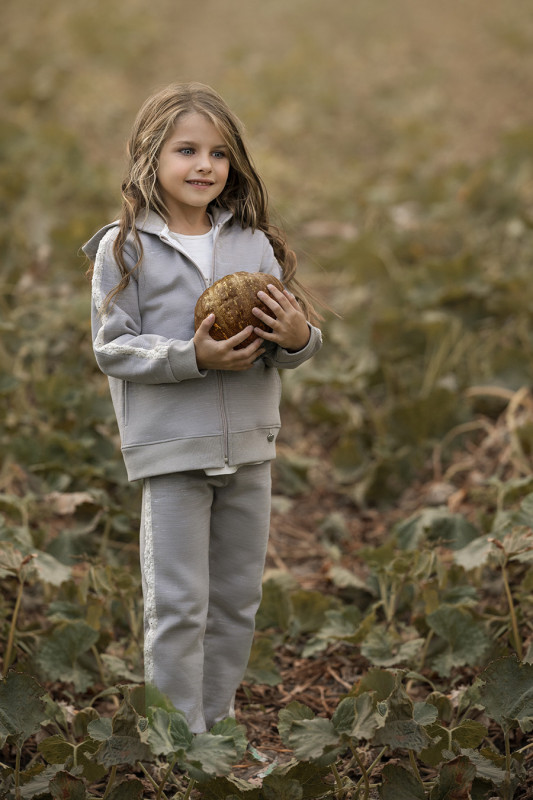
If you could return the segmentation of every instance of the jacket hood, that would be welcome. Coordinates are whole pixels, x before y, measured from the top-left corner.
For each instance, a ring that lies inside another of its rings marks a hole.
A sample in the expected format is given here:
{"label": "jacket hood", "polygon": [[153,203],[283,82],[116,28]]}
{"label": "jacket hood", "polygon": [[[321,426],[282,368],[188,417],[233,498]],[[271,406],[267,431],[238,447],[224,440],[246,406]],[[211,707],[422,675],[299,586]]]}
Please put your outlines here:
{"label": "jacket hood", "polygon": [[[136,220],[135,226],[140,231],[154,235],[159,236],[168,229],[167,222],[155,212],[151,210],[146,214],[141,214]],[[115,220],[100,229],[82,246],[82,250],[89,259],[94,261],[101,241],[107,232],[112,228],[119,226],[119,220]],[[215,226],[225,224],[232,216],[232,212],[228,210],[215,207],[210,212]]]}

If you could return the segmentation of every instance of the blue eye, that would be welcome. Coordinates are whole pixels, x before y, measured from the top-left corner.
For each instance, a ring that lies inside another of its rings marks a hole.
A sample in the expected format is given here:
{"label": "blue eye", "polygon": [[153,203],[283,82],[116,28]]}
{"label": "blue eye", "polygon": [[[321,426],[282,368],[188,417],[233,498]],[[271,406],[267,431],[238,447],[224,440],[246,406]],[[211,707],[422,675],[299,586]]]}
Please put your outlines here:
{"label": "blue eye", "polygon": [[224,152],[220,151],[215,151],[213,154],[214,157],[218,159],[222,159],[226,157],[226,155]]}
{"label": "blue eye", "polygon": [[192,148],[181,148],[179,152],[185,155],[192,155],[194,152]]}

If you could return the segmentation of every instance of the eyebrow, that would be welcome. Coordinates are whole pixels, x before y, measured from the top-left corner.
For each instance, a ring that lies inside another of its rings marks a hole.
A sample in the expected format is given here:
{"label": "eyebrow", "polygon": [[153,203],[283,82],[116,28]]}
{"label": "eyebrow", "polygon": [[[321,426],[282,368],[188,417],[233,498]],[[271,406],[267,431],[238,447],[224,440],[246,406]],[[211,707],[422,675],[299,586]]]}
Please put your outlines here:
{"label": "eyebrow", "polygon": [[[174,140],[171,144],[189,147],[197,147],[198,145],[196,142],[184,140]],[[225,144],[219,144],[209,148],[215,150],[227,150],[228,146]]]}

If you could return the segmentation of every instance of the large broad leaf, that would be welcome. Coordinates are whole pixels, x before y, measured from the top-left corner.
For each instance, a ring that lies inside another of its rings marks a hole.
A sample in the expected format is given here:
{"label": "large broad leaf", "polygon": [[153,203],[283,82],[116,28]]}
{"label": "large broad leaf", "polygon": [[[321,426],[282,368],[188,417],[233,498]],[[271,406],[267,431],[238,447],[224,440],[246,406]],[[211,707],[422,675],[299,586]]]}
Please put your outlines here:
{"label": "large broad leaf", "polygon": [[424,638],[416,637],[405,641],[398,635],[383,628],[374,628],[369,632],[361,646],[361,652],[371,663],[384,667],[413,662],[424,644]]}
{"label": "large broad leaf", "polygon": [[431,739],[426,730],[413,719],[407,720],[387,720],[384,726],[377,731],[372,743],[382,746],[387,745],[393,749],[402,749],[411,750],[418,752],[427,747],[431,743]]}
{"label": "large broad leaf", "polygon": [[304,720],[310,720],[315,717],[311,709],[298,701],[293,701],[285,708],[279,711],[278,729],[282,740],[285,744],[288,744],[288,738],[291,729],[294,723]]}
{"label": "large broad leaf", "polygon": [[445,649],[432,659],[432,666],[443,676],[448,676],[453,668],[465,665],[476,665],[482,660],[491,643],[490,639],[481,623],[475,620],[469,609],[444,603],[434,612],[427,616],[427,621],[432,630],[445,642]]}
{"label": "large broad leaf", "polygon": [[456,728],[446,728],[438,724],[432,724],[425,729],[432,740],[431,745],[419,752],[419,759],[432,766],[436,766],[454,754],[458,753],[464,748],[475,748],[479,746],[487,734],[487,729],[482,724],[473,720],[465,719]]}
{"label": "large broad leaf", "polygon": [[466,756],[461,756],[443,765],[439,773],[437,783],[431,792],[430,796],[430,800],[470,800],[471,795],[470,792],[473,781],[476,775],[476,769]]}
{"label": "large broad leaf", "polygon": [[264,636],[256,636],[253,642],[246,670],[245,678],[251,682],[273,686],[280,684],[282,681],[282,677],[276,667],[275,662],[276,649],[272,638]]}
{"label": "large broad leaf", "polygon": [[333,763],[339,754],[346,746],[341,740],[333,725],[331,720],[320,717],[294,722],[287,737],[287,743],[299,760],[312,762],[322,766]]}
{"label": "large broad leaf", "polygon": [[454,513],[444,508],[429,508],[425,509],[398,525],[395,529],[396,538],[399,546],[405,549],[415,549],[424,541],[441,544],[454,550],[463,548],[478,537],[479,532],[463,515]]}
{"label": "large broad leaf", "polygon": [[300,760],[313,762],[323,766],[333,762],[344,746],[341,742],[341,738],[330,720],[314,716],[313,712],[306,706],[297,702],[291,702],[287,708],[280,710],[278,728],[283,742],[294,751],[295,756]]}
{"label": "large broad leaf", "polygon": [[183,755],[192,743],[194,737],[189,728],[184,714],[179,711],[169,712],[161,708],[154,708],[149,718],[148,741],[154,754],[169,756],[173,754]]}
{"label": "large broad leaf", "polygon": [[490,664],[480,676],[481,684],[479,691],[480,701],[485,707],[486,712],[507,731],[518,724],[523,732],[530,732],[533,728],[533,664],[520,663],[514,656],[497,660]]}
{"label": "large broad leaf", "polygon": [[280,775],[270,776],[269,782],[263,785],[263,795],[266,800],[302,800],[303,796],[303,788],[297,780]]}
{"label": "large broad leaf", "polygon": [[97,781],[106,774],[106,769],[90,758],[98,749],[99,743],[89,738],[77,744],[67,741],[60,735],[53,735],[40,742],[38,748],[48,763],[53,764],[62,764],[66,770],[70,770],[75,765],[82,770],[81,774],[90,781]]}
{"label": "large broad leaf", "polygon": [[386,764],[382,773],[382,778],[383,782],[380,788],[380,796],[382,800],[425,800],[426,796],[423,785],[413,774],[403,767],[394,765]]}
{"label": "large broad leaf", "polygon": [[211,734],[224,736],[232,738],[239,760],[244,754],[248,746],[248,741],[246,733],[246,728],[234,719],[229,717],[213,725],[210,731]]}
{"label": "large broad leaf", "polygon": [[354,697],[347,697],[340,702],[332,718],[333,726],[337,733],[355,741],[372,739],[376,731],[385,724],[386,717],[378,707],[378,702],[374,694],[367,693]]}
{"label": "large broad leaf", "polygon": [[72,682],[78,692],[83,692],[91,685],[96,676],[80,665],[79,658],[89,650],[98,640],[100,633],[83,621],[71,621],[58,626],[47,639],[43,641],[36,659],[45,676],[52,680],[60,679],[65,682]]}
{"label": "large broad leaf", "polygon": [[50,781],[49,786],[51,794],[54,800],[86,800],[87,795],[85,785],[81,779],[74,776],[65,771],[61,771],[56,774],[54,778]]}
{"label": "large broad leaf", "polygon": [[145,797],[144,792],[144,785],[140,780],[136,778],[126,779],[119,784],[114,786],[108,796],[108,800],[141,800]]}
{"label": "large broad leaf", "polygon": [[238,758],[236,745],[232,737],[206,733],[195,735],[183,758],[179,760],[181,765],[186,768],[190,776],[199,781],[206,781],[215,776],[227,776],[231,771],[232,766],[237,762]]}
{"label": "large broad leaf", "polygon": [[46,718],[46,708],[43,700],[44,690],[31,676],[10,671],[0,683],[0,746],[3,746],[8,739],[20,747],[26,739],[39,730],[41,724]]}
{"label": "large broad leaf", "polygon": [[266,776],[263,782],[263,787],[269,786],[273,785],[277,778],[281,776],[285,779],[297,782],[302,788],[302,800],[314,800],[325,795],[330,787],[323,780],[326,775],[330,776],[330,766],[325,766],[321,767],[316,764],[302,762],[292,759],[291,761],[276,767],[270,775]]}
{"label": "large broad leaf", "polygon": [[145,735],[141,733],[139,727],[140,717],[128,701],[124,700],[111,721],[111,726],[103,720],[96,720],[88,724],[88,732],[90,736],[101,743],[95,757],[98,763],[108,768],[112,766],[127,764],[133,765],[138,761],[147,761],[152,760],[152,753],[145,739]]}

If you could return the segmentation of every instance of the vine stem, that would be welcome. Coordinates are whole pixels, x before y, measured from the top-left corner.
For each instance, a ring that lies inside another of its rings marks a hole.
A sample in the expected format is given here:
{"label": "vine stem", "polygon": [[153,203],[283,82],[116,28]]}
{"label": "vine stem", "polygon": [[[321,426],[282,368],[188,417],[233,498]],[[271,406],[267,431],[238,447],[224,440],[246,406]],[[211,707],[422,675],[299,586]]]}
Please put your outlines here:
{"label": "vine stem", "polygon": [[519,633],[517,619],[513,600],[507,573],[507,557],[502,564],[502,574],[504,585],[504,587],[508,603],[514,644],[519,660],[522,661],[523,654],[522,649],[522,645]]}
{"label": "vine stem", "polygon": [[331,768],[335,781],[338,790],[334,793],[336,797],[341,798],[344,796],[344,790],[341,777],[338,770],[337,766],[334,762],[331,766]]}
{"label": "vine stem", "polygon": [[156,795],[156,800],[161,800],[163,793],[163,789],[165,784],[175,765],[177,760],[176,754],[170,762],[161,782],[158,788],[158,791]]}
{"label": "vine stem", "polygon": [[[145,776],[156,790],[158,790],[161,788],[152,776],[146,769],[143,764],[139,761],[137,761],[137,764]],[[169,800],[164,793],[165,792],[161,792],[161,796],[162,800]]]}
{"label": "vine stem", "polygon": [[511,760],[510,737],[509,730],[504,730],[505,752],[506,771],[505,784],[505,800],[511,800]]}
{"label": "vine stem", "polygon": [[364,784],[364,796],[363,800],[368,800],[370,791],[370,786],[369,777],[364,765],[360,757],[355,748],[351,747],[352,753],[361,771],[362,775],[362,780]]}
{"label": "vine stem", "polygon": [[192,790],[196,784],[196,780],[192,778],[190,780],[184,796],[182,800],[189,800]]}
{"label": "vine stem", "polygon": [[8,637],[8,641],[6,647],[6,651],[4,659],[3,668],[4,675],[7,673],[11,663],[13,651],[16,626],[21,604],[24,586],[24,579],[19,576],[19,585],[15,604]]}
{"label": "vine stem", "polygon": [[419,772],[414,753],[414,751],[410,749],[409,752],[409,757],[410,763],[414,773],[418,780],[422,783],[422,780]]}
{"label": "vine stem", "polygon": [[113,765],[111,769],[110,775],[107,784],[102,800],[106,800],[113,785],[115,781],[117,770],[117,765]]}

